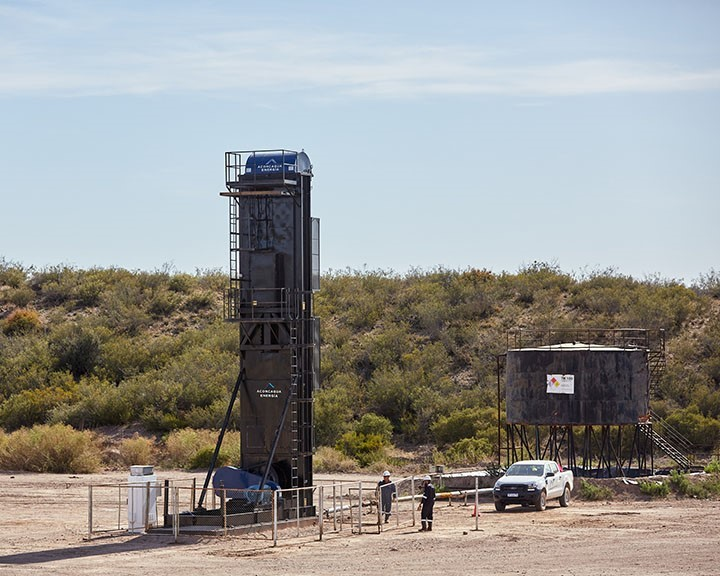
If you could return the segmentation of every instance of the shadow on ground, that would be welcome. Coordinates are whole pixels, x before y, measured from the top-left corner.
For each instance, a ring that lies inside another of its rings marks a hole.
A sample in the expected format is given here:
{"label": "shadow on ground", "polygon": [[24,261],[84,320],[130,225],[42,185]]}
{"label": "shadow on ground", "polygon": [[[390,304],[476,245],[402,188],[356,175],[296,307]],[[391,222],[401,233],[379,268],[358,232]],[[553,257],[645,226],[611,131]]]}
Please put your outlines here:
{"label": "shadow on ground", "polygon": [[[0,556],[0,568],[4,565],[18,565],[35,564],[88,557],[108,555],[161,548],[175,543],[174,541],[165,537],[150,537],[142,535],[129,540],[100,543],[96,540],[88,544],[20,553]],[[183,543],[188,544],[187,538]]]}

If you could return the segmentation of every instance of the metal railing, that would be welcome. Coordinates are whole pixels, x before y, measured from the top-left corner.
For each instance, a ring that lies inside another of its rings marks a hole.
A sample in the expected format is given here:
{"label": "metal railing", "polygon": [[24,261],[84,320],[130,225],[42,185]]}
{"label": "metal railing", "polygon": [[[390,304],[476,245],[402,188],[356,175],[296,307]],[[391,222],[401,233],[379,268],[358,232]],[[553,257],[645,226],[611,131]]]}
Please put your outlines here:
{"label": "metal railing", "polygon": [[614,328],[610,329],[520,329],[507,332],[507,348],[550,347],[564,343],[577,342],[589,345],[599,345],[623,348],[642,348],[652,350],[664,350],[665,344],[665,332],[661,329]]}
{"label": "metal railing", "polygon": [[[388,520],[382,508],[379,487],[376,482],[336,482],[301,488],[270,490],[234,489],[208,489],[208,508],[196,508],[196,483],[170,481],[139,484],[97,484],[88,486],[88,540],[99,535],[114,532],[143,532],[149,534],[172,535],[176,542],[181,535],[236,535],[246,538],[263,540],[275,546],[283,539],[309,538],[321,540],[327,535],[358,534],[414,527],[419,519],[417,509],[420,499],[420,481],[413,476],[393,481],[396,490]],[[476,512],[479,495],[490,489],[479,489],[475,478],[475,489],[438,494],[438,500],[464,499],[465,505],[473,498]],[[132,510],[133,501],[141,501],[142,511]],[[475,530],[478,521],[475,513]]]}

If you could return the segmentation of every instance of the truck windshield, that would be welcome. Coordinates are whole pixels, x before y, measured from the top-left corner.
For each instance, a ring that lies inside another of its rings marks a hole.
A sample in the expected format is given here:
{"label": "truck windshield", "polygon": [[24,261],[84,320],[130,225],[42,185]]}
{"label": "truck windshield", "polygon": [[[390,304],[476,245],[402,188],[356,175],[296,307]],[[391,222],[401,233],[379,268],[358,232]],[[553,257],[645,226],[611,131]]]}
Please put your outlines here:
{"label": "truck windshield", "polygon": [[544,472],[544,466],[540,465],[524,464],[512,464],[506,472],[506,476],[542,476]]}

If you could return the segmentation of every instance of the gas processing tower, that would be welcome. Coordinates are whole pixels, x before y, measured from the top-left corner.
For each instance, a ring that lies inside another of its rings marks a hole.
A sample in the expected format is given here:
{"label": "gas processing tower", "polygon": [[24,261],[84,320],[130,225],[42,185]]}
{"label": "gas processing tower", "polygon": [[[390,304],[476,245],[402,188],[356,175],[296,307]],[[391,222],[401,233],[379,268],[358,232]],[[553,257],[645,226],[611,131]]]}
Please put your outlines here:
{"label": "gas processing tower", "polygon": [[[287,150],[232,151],[225,154],[225,190],[221,194],[229,199],[230,286],[224,297],[224,317],[239,326],[239,373],[199,503],[201,507],[235,400],[239,394],[240,411],[241,459],[238,466],[216,469],[212,486],[226,489],[256,487],[302,488],[312,486],[313,420],[313,391],[319,387],[320,342],[319,321],[313,314],[313,293],[319,289],[319,219],[311,217],[312,166],[306,153]],[[286,518],[295,513],[305,517],[314,513],[311,490],[297,490],[294,502],[287,502]]]}

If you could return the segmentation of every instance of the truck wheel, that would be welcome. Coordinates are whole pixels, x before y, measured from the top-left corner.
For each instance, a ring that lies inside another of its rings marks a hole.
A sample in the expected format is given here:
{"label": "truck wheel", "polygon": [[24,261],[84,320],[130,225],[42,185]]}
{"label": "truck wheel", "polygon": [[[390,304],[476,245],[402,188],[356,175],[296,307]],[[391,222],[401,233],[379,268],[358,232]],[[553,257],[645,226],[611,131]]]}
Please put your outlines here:
{"label": "truck wheel", "polygon": [[537,502],[536,501],[535,507],[536,511],[544,511],[546,508],[546,492],[544,489],[540,494],[540,495]]}
{"label": "truck wheel", "polygon": [[559,500],[560,506],[564,507],[568,507],[570,503],[571,493],[569,486],[570,485],[566,485],[562,494]]}
{"label": "truck wheel", "polygon": [[502,512],[505,510],[506,506],[505,504],[499,501],[496,501],[495,503],[495,507],[496,511],[501,512]]}

